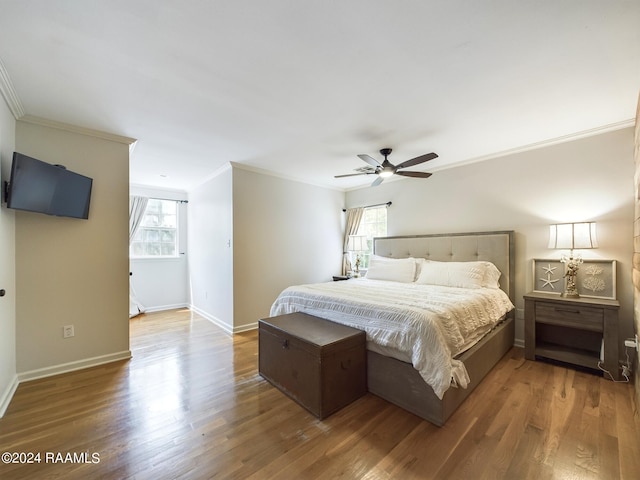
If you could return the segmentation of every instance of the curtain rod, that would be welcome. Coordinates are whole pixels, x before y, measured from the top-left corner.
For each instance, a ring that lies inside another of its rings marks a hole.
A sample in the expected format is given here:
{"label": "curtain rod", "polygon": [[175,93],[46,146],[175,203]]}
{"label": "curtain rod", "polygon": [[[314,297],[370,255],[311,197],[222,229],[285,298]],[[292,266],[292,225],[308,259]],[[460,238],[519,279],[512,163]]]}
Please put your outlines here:
{"label": "curtain rod", "polygon": [[154,197],[150,197],[148,198],[159,200],[169,201],[173,201],[177,203],[187,204],[190,202],[187,200],[179,200],[171,198],[162,198]]}
{"label": "curtain rod", "polygon": [[137,195],[131,195],[130,193],[130,197],[134,197],[136,196],[145,198],[149,199],[160,200],[170,201],[174,201],[177,203],[184,203],[186,204],[190,202],[187,200],[178,200],[174,198],[164,198],[155,196]]}
{"label": "curtain rod", "polygon": [[[392,203],[390,200],[389,202],[377,204],[369,205],[362,207],[365,208],[370,208],[377,207],[385,205],[388,207],[389,207],[393,204]],[[342,209],[343,212],[345,212],[348,210],[346,209]]]}

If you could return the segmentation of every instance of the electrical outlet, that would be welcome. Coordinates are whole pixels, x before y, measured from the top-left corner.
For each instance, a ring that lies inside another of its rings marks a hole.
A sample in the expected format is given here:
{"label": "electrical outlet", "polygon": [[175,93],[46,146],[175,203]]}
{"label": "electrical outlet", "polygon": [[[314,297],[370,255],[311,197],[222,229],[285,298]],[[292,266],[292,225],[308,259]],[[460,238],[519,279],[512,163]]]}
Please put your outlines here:
{"label": "electrical outlet", "polygon": [[640,351],[640,346],[638,343],[638,336],[636,333],[635,338],[636,339],[630,338],[625,340],[624,343],[625,347],[634,348],[637,350],[635,351]]}
{"label": "electrical outlet", "polygon": [[69,338],[74,336],[75,335],[74,330],[74,326],[72,325],[67,325],[63,327],[63,338]]}

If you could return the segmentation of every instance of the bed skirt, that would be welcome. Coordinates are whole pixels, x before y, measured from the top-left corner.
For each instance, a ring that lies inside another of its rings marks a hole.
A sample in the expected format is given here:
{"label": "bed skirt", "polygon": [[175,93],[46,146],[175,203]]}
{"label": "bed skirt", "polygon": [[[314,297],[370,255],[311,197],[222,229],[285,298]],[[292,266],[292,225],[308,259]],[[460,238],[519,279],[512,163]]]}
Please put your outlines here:
{"label": "bed skirt", "polygon": [[410,364],[369,351],[367,351],[368,391],[438,426],[442,426],[486,375],[513,346],[515,331],[513,315],[511,315],[496,327],[474,346],[458,357],[465,365],[470,377],[470,383],[467,388],[450,388],[446,391],[442,400],[437,397],[431,387],[425,383],[416,369]]}

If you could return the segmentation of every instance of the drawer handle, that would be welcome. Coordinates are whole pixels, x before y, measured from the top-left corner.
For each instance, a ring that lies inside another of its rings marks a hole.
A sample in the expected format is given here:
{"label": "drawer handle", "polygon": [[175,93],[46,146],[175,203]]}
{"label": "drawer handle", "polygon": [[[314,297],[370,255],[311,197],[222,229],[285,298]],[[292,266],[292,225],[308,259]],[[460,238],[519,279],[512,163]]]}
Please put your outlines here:
{"label": "drawer handle", "polygon": [[559,312],[577,314],[581,313],[580,312],[579,310],[574,310],[558,308],[555,308],[556,311]]}
{"label": "drawer handle", "polygon": [[285,339],[282,343],[282,348],[285,349],[289,348],[289,343],[288,339]]}
{"label": "drawer handle", "polygon": [[351,364],[351,360],[349,359],[348,361],[347,359],[346,366],[344,361],[341,361],[340,364],[342,370],[348,370]]}

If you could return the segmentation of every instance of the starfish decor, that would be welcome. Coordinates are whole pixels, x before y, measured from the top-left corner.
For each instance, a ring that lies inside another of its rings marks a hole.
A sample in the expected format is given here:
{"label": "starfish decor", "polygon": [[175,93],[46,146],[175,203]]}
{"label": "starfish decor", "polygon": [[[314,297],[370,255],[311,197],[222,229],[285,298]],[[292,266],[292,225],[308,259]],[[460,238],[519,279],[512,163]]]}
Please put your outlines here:
{"label": "starfish decor", "polygon": [[553,276],[554,270],[558,268],[557,267],[553,267],[549,263],[548,266],[542,268],[546,274],[546,278],[539,278],[539,280],[543,282],[541,286],[541,288],[543,288],[547,286],[551,287],[551,289],[555,289],[555,286],[553,284],[559,281],[559,279],[552,279],[552,274]]}

